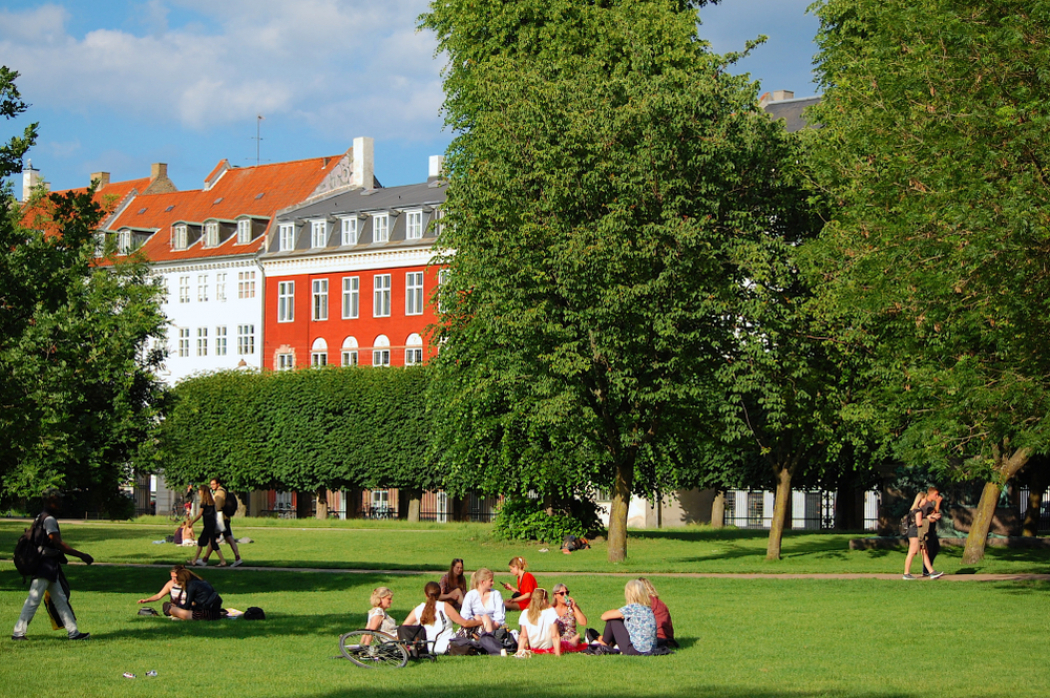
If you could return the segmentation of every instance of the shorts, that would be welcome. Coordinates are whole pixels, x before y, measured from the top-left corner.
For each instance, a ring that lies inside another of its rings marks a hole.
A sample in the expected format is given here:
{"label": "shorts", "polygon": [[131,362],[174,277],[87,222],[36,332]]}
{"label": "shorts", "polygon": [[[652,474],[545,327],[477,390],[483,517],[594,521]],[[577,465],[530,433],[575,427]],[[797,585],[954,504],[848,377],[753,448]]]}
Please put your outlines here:
{"label": "shorts", "polygon": [[222,535],[223,537],[232,539],[233,537],[232,531],[230,527],[230,520],[226,520],[224,523],[225,527],[225,531]]}
{"label": "shorts", "polygon": [[192,611],[192,620],[219,620],[222,616],[222,609],[196,609]]}

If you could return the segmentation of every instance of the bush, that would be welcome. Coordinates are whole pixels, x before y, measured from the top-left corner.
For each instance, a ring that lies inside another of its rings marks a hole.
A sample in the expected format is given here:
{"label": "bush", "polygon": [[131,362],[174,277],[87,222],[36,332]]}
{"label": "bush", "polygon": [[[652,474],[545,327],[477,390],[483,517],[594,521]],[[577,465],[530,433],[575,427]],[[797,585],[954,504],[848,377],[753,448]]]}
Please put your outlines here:
{"label": "bush", "polygon": [[508,497],[500,508],[494,521],[494,537],[503,540],[532,540],[560,544],[568,534],[580,537],[588,536],[601,530],[602,526],[598,518],[596,505],[588,500],[572,499],[567,507],[556,508],[553,514],[548,514],[542,500],[519,497]]}

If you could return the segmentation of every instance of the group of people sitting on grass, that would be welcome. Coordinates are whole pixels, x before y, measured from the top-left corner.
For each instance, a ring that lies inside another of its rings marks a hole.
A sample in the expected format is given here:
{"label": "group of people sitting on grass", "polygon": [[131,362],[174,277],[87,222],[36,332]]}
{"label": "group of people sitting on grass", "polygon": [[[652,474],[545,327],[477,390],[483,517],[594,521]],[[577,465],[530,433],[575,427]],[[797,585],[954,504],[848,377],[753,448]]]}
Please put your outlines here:
{"label": "group of people sitting on grass", "polygon": [[[564,653],[585,651],[594,654],[620,653],[630,655],[644,655],[667,652],[669,647],[677,647],[669,611],[650,582],[643,578],[630,580],[625,587],[625,605],[601,614],[605,626],[602,634],[586,629],[588,617],[563,583],[555,584],[550,592],[538,586],[524,559],[516,556],[509,562],[509,572],[514,575],[516,584],[502,583],[511,596],[505,604],[501,593],[494,589],[494,573],[485,567],[472,573],[468,590],[461,558],[453,560],[449,570],[438,582],[428,582],[423,589],[424,601],[415,607],[404,620],[403,626],[422,626],[434,654],[443,654],[468,644],[488,653],[496,653],[509,647],[521,658],[533,653],[560,655]],[[397,622],[387,613],[393,601],[393,592],[386,586],[372,591],[366,629],[397,635]],[[508,624],[507,607],[521,612],[516,628]]]}

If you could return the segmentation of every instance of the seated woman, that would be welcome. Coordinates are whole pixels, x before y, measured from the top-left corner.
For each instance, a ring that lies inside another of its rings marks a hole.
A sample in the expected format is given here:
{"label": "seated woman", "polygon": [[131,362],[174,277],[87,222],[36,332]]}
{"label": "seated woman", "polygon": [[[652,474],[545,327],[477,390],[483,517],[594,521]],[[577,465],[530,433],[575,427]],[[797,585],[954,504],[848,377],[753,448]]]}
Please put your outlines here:
{"label": "seated woman", "polygon": [[560,656],[562,652],[561,634],[557,613],[550,605],[547,591],[542,588],[536,588],[531,595],[531,600],[527,610],[522,612],[519,622],[520,630],[518,656],[525,656],[530,651],[537,653],[550,653]]}
{"label": "seated woman", "polygon": [[158,593],[148,598],[138,600],[139,604],[151,603],[161,600],[164,596],[169,595],[171,603],[177,605],[183,602],[185,595],[185,589],[179,584],[177,576],[178,572],[186,568],[182,565],[175,565],[170,571],[170,579]]}
{"label": "seated woman", "polygon": [[397,637],[396,622],[387,612],[392,603],[392,591],[386,587],[377,587],[371,594],[370,601],[372,607],[369,612],[366,628],[370,630],[377,630]]}
{"label": "seated woman", "polygon": [[216,620],[222,617],[223,613],[221,597],[209,583],[187,569],[183,568],[176,573],[176,579],[179,586],[185,590],[185,596],[179,604],[165,603],[163,607],[165,614],[184,620]]}
{"label": "seated woman", "polygon": [[586,648],[586,643],[581,642],[579,628],[585,628],[587,623],[587,617],[574,599],[569,596],[569,592],[565,585],[559,583],[554,586],[552,592],[553,609],[557,612],[560,634],[563,651],[581,651]]}
{"label": "seated woman", "polygon": [[513,594],[508,603],[517,606],[518,610],[525,611],[529,606],[533,591],[537,587],[537,583],[533,575],[526,571],[527,564],[523,557],[515,556],[508,562],[509,571],[516,577],[517,587],[504,582],[503,587]]}
{"label": "seated woman", "polygon": [[668,607],[660,598],[655,588],[647,578],[638,578],[645,585],[650,601],[650,605],[655,617],[657,629],[657,647],[663,647],[667,646],[677,648],[678,644],[674,638],[674,630]]}
{"label": "seated woman", "polygon": [[424,588],[426,601],[413,609],[405,620],[404,625],[422,625],[425,629],[428,642],[433,643],[433,654],[443,654],[447,651],[449,642],[454,634],[454,624],[469,628],[482,626],[481,619],[464,620],[460,615],[449,603],[437,600],[440,593],[440,585],[435,582],[428,582]]}
{"label": "seated woman", "polygon": [[448,602],[460,611],[467,589],[466,581],[464,577],[464,564],[462,559],[457,558],[452,560],[449,570],[446,574],[442,576],[439,582],[441,593],[438,600]]}
{"label": "seated woman", "polygon": [[494,577],[493,572],[486,568],[481,568],[471,575],[471,589],[464,598],[460,613],[465,620],[481,619],[482,624],[481,628],[486,632],[493,632],[506,622],[506,609],[501,594],[492,589]]}
{"label": "seated woman", "polygon": [[599,644],[617,647],[622,654],[629,655],[649,654],[655,647],[657,635],[655,616],[650,605],[650,597],[643,582],[636,579],[628,581],[625,587],[625,596],[626,604],[623,608],[606,611],[601,617],[606,623],[602,637],[597,640]]}

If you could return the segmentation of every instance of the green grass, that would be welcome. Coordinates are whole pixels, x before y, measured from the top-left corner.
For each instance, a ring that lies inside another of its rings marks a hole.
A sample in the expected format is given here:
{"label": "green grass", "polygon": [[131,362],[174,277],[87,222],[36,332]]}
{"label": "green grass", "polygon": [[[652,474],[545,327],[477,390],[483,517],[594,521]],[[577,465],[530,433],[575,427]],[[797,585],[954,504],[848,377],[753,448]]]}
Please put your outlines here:
{"label": "green grass", "polygon": [[[556,698],[583,696],[689,698],[694,696],[804,698],[822,696],[901,697],[1030,695],[1047,663],[1040,653],[1017,654],[1018,642],[1045,636],[1050,585],[1043,583],[968,583],[859,580],[748,580],[664,578],[655,580],[672,613],[683,647],[675,656],[648,658],[610,657],[446,658],[385,673],[366,671],[336,659],[338,635],[364,623],[369,591],[380,583],[395,590],[393,613],[400,621],[421,597],[422,579],[414,577],[296,571],[208,570],[206,574],[231,607],[264,607],[268,620],[191,623],[137,616],[136,599],[155,592],[167,578],[163,570],[72,566],[68,570],[81,629],[93,634],[86,643],[70,643],[39,614],[30,627],[28,643],[14,643],[0,635],[0,683],[4,697],[75,696],[265,696],[325,698],[358,694],[372,698],[432,698],[445,695]],[[600,612],[622,604],[623,578],[596,576],[562,577],[596,626]],[[0,616],[12,627],[26,593],[10,563],[0,563]],[[439,540],[430,542],[445,558],[454,552]],[[539,573],[539,582],[548,587],[560,577]],[[80,537],[85,529],[69,527],[67,535]],[[125,670],[140,675],[135,681],[121,678]],[[151,668],[160,673],[155,679],[143,676]]]}
{"label": "green grass", "polygon": [[[382,570],[445,569],[452,557],[464,557],[469,570],[485,565],[502,574],[511,556],[524,555],[534,573],[566,571],[593,572],[825,573],[902,573],[906,549],[850,551],[847,540],[863,534],[789,532],[784,539],[782,561],[771,562],[764,560],[768,532],[700,527],[630,532],[627,563],[609,564],[604,543],[597,543],[593,549],[565,556],[555,546],[493,540],[489,524],[409,524],[401,522],[298,521],[234,518],[234,534],[256,541],[243,546],[242,555],[251,566],[338,568]],[[101,562],[170,564],[187,560],[193,549],[152,544],[175,530],[169,523],[64,524],[64,534],[73,545],[88,552]],[[972,572],[993,573],[1050,573],[1050,550],[988,548],[984,562],[963,568],[960,548],[946,548],[936,563],[946,573]],[[0,551],[11,551],[26,523],[0,520]]]}

